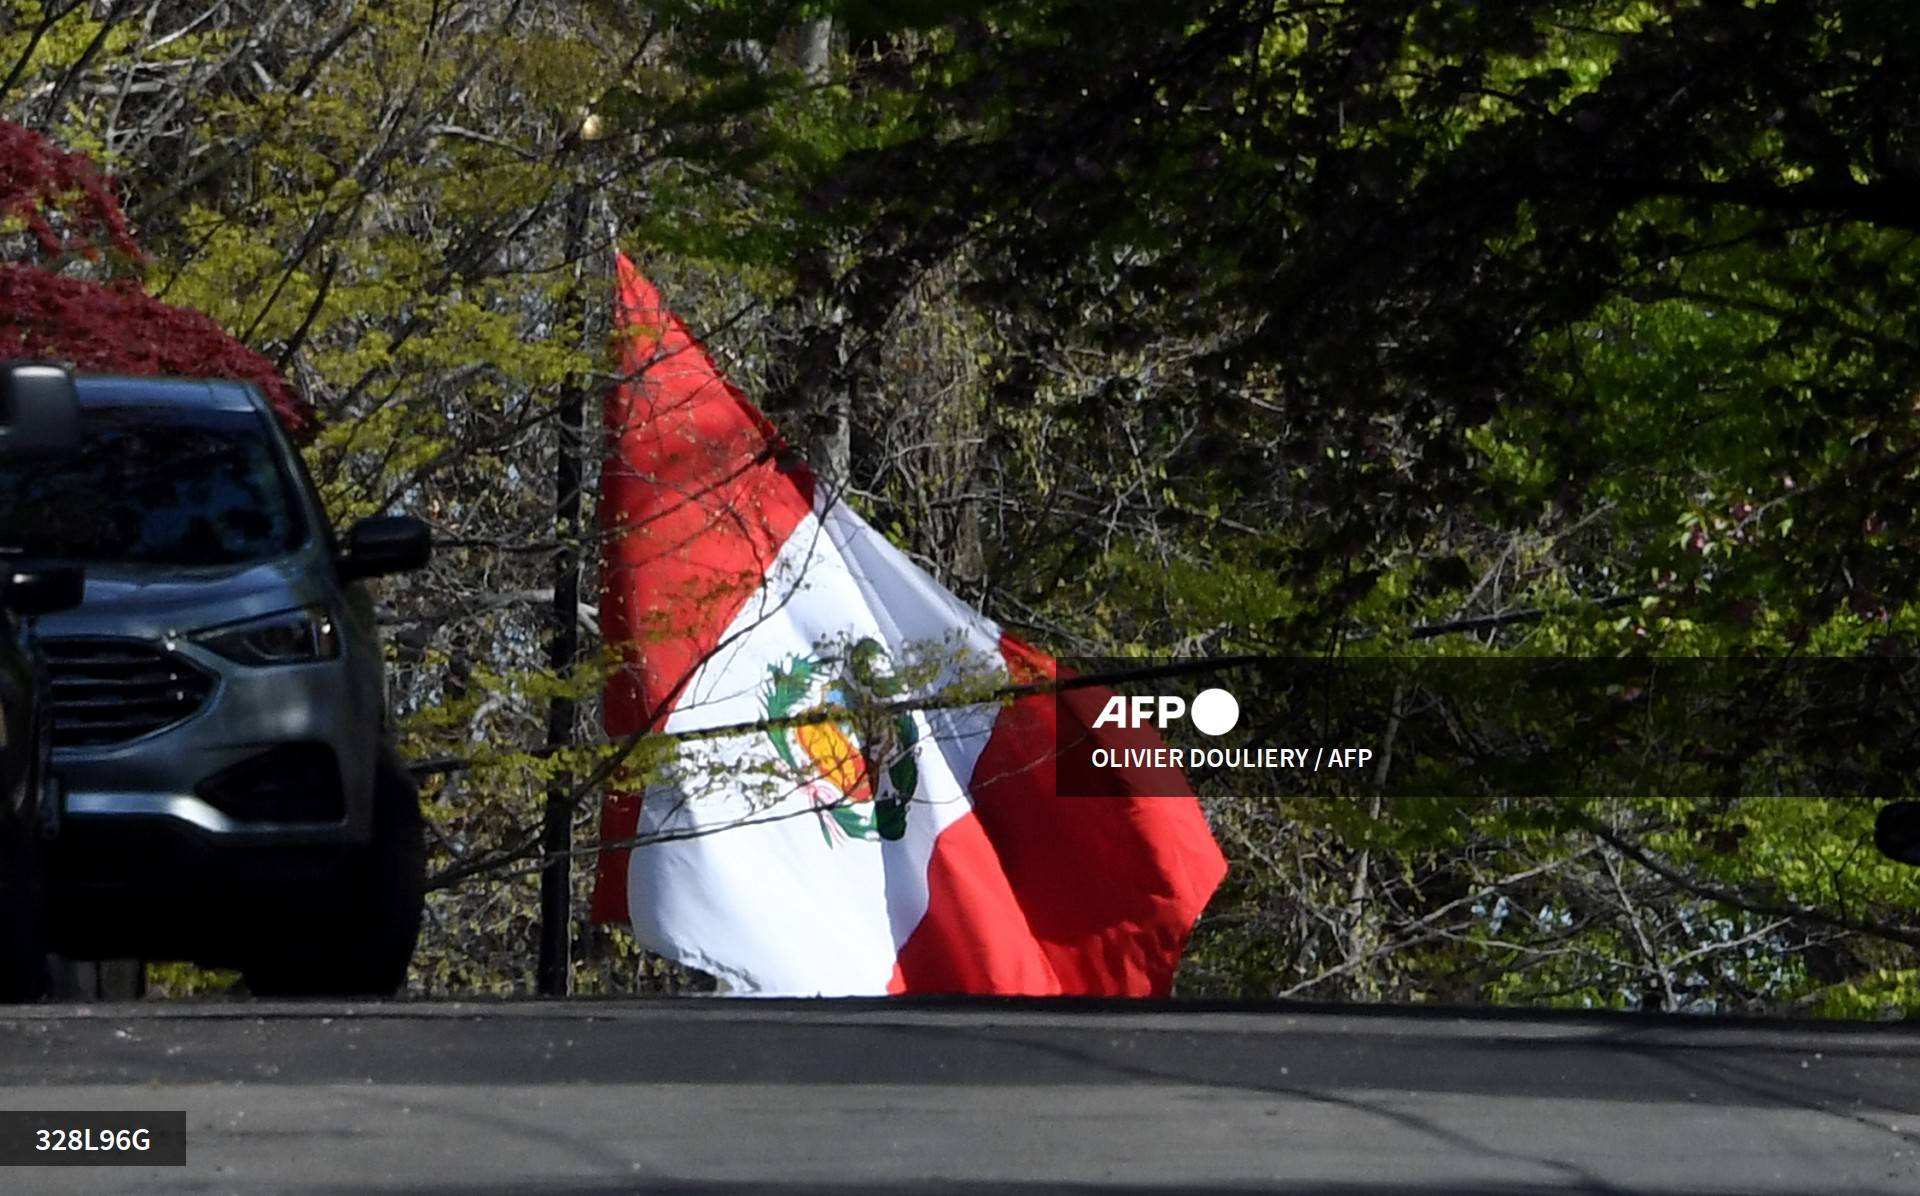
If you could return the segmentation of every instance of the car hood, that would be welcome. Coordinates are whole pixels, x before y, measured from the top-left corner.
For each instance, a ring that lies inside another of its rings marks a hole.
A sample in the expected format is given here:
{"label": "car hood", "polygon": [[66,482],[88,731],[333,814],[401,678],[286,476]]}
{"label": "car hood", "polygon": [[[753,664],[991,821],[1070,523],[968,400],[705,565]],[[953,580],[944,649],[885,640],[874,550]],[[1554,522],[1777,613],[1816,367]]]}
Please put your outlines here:
{"label": "car hood", "polygon": [[158,568],[87,564],[84,597],[81,606],[41,617],[37,631],[43,636],[111,635],[156,638],[185,633],[296,607],[321,599],[299,556],[264,563],[216,568]]}

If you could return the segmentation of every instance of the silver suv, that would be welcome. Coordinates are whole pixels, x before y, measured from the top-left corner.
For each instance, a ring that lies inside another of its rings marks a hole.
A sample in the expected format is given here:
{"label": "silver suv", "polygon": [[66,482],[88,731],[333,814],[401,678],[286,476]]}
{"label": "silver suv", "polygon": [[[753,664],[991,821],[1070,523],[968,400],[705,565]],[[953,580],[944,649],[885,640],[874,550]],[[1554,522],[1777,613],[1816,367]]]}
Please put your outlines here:
{"label": "silver suv", "polygon": [[81,376],[77,381],[83,450],[76,459],[0,466],[0,552],[85,565],[85,598],[77,608],[43,617],[37,627],[51,678],[53,767],[63,793],[44,819],[53,834],[45,865],[50,939],[55,950],[74,957],[178,958],[241,969],[252,992],[265,995],[389,993],[403,983],[421,918],[425,850],[416,792],[387,737],[383,663],[372,607],[360,580],[422,566],[430,548],[426,526],[403,516],[363,520],[338,545],[299,457],[259,392],[240,382]]}

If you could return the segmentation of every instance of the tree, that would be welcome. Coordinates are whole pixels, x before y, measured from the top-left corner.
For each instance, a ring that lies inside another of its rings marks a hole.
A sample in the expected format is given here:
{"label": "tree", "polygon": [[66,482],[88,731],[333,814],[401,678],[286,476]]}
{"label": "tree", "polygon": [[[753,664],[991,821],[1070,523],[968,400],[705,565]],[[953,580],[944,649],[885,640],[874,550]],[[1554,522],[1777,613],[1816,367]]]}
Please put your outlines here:
{"label": "tree", "polygon": [[[1091,646],[1315,653],[1330,638],[1407,651],[1410,624],[1479,625],[1484,648],[1540,654],[1912,651],[1916,485],[1915,362],[1905,327],[1920,275],[1910,246],[1915,193],[1908,15],[1870,5],[1433,4],[1359,0],[1341,4],[996,5],[944,23],[913,50],[879,58],[866,76],[900,135],[840,159],[815,191],[852,263],[837,281],[846,372],[878,393],[880,348],[928,272],[955,268],[992,329],[994,461],[1028,463],[1044,501],[1013,502],[1000,472],[1002,605]],[[1592,1001],[1912,1003],[1912,896],[1901,875],[1862,856],[1870,803],[1614,801],[1531,812],[1514,804],[1353,810],[1238,793],[1215,807],[1251,863],[1221,915],[1231,987],[1330,983],[1417,996],[1457,963],[1485,986],[1491,957],[1537,994]],[[1663,961],[1741,954],[1796,961],[1766,983],[1727,974],[1675,986]],[[1491,944],[1516,932],[1501,902],[1522,889],[1535,925],[1516,947]],[[1404,978],[1387,960],[1431,941]],[[885,399],[856,426],[886,426]]]}
{"label": "tree", "polygon": [[263,391],[291,432],[304,440],[316,431],[312,410],[263,356],[236,340],[202,313],[153,299],[130,277],[104,282],[59,273],[68,261],[137,265],[141,256],[119,202],[88,158],[61,150],[31,130],[0,120],[0,215],[23,225],[38,258],[0,262],[0,356],[60,360],[80,370],[136,374],[227,377],[252,382]]}
{"label": "tree", "polygon": [[[308,454],[338,519],[400,507],[433,520],[441,553],[421,584],[382,595],[411,750],[450,762],[427,796],[441,884],[419,974],[429,991],[503,990],[526,982],[542,788],[607,763],[604,744],[544,753],[550,700],[599,688],[590,605],[582,660],[555,670],[543,651],[556,555],[594,547],[584,528],[556,523],[548,480],[563,449],[561,398],[607,380],[592,330],[595,261],[616,237],[797,444],[820,444],[845,498],[965,596],[1057,650],[1109,657],[1170,653],[1695,656],[1908,653],[1916,627],[1915,473],[1914,16],[1863,0],[1771,5],[1439,0],[720,4],[403,2],[272,6],[53,6],[0,32],[0,111],[110,167],[149,257],[60,249],[61,283],[140,276],[157,300],[203,311],[294,380],[324,420]],[[1858,1012],[1917,1007],[1911,883],[1864,851],[1870,804],[1837,800],[1409,800],[1292,798],[1214,775],[1200,780],[1235,867],[1186,973],[1190,990]],[[582,938],[577,984],[618,988],[642,974],[619,938]],[[1427,696],[1468,708],[1465,665]],[[566,237],[571,198],[594,197],[584,237]],[[34,203],[98,205],[71,179]],[[19,215],[16,259],[46,252]],[[1418,760],[1411,724],[1396,768]]]}
{"label": "tree", "polygon": [[[577,611],[589,645],[567,668],[551,668],[545,651],[557,556],[593,553],[591,507],[575,525],[557,524],[550,480],[562,451],[597,461],[598,439],[569,444],[558,426],[563,395],[595,391],[607,376],[594,319],[607,301],[597,272],[614,234],[689,297],[679,305],[701,324],[735,323],[735,365],[752,381],[775,355],[779,330],[765,312],[782,291],[792,244],[774,200],[737,134],[803,81],[783,59],[753,62],[741,46],[780,44],[788,6],[665,6],[599,2],[530,6],[505,0],[442,4],[407,1],[388,5],[50,6],[36,20],[0,27],[0,111],[93,152],[113,170],[149,256],[136,268],[154,295],[204,312],[298,382],[321,422],[307,458],[336,522],[398,508],[426,517],[436,528],[436,564],[415,584],[381,593],[399,715],[410,755],[479,761],[437,776],[426,793],[438,881],[419,975],[435,991],[510,987],[530,974],[531,886],[512,874],[537,847],[540,790],[557,774],[589,775],[604,746],[545,753],[547,709],[557,695],[581,696],[580,726],[592,726],[602,669],[591,604]],[[600,936],[578,949],[578,984],[631,983],[631,955]],[[566,237],[567,216],[580,194],[593,201],[582,237]],[[595,806],[578,805],[583,832]]]}

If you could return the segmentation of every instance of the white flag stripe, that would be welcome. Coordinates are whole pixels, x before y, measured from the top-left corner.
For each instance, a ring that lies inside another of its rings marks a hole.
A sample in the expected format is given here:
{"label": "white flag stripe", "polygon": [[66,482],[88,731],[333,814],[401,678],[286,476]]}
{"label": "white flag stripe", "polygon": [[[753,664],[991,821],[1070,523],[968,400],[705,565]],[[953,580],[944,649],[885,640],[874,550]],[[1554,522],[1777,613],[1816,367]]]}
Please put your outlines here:
{"label": "white flag stripe", "polygon": [[[765,734],[686,742],[667,783],[650,789],[642,808],[641,834],[706,830],[717,833],[637,848],[629,864],[629,904],[640,941],[663,955],[722,977],[735,991],[768,995],[848,995],[885,993],[896,955],[928,908],[927,869],[938,832],[968,812],[967,785],[993,723],[992,706],[916,717],[920,738],[918,778],[901,840],[889,842],[848,836],[814,806],[834,796],[797,787]],[[798,525],[783,547],[759,595],[745,604],[715,655],[701,666],[664,728],[675,732],[764,719],[770,669],[814,654],[822,644],[872,636],[896,659],[907,659],[928,642],[952,644],[960,627],[968,657],[998,656],[997,633],[841,504]]]}

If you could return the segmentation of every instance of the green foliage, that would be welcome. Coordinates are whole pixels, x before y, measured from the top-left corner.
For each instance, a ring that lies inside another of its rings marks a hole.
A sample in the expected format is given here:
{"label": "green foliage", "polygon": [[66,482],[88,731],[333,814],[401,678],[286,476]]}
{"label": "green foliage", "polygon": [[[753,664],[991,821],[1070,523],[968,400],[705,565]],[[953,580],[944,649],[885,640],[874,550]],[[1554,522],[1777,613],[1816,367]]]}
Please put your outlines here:
{"label": "green foliage", "polygon": [[[551,489],[556,454],[600,448],[557,432],[563,400],[605,382],[603,283],[610,238],[637,256],[741,384],[804,444],[841,402],[852,502],[957,591],[1056,651],[1115,656],[1257,652],[1450,656],[1718,656],[1911,652],[1920,617],[1920,425],[1913,164],[1917,21],[1902,5],[1663,5],[1634,0],[1494,4],[868,0],[801,6],[760,2],[445,6],[298,5],[257,29],[177,5],[106,30],[88,4],[48,28],[0,108],[100,157],[122,180],[157,296],[204,310],[287,370],[328,419],[308,456],[338,520],[401,508],[432,519],[444,547],[432,572],[381,594],[406,742],[416,756],[467,760],[428,787],[440,889],[418,975],[426,992],[525,989],[536,923],[527,839],[550,785],[591,775],[607,747],[544,748],[551,703],[578,702],[582,744],[609,662],[591,647],[558,672],[546,660],[555,553],[594,554],[590,530],[557,523]],[[1195,936],[1184,991],[1881,1016],[1920,1010],[1914,880],[1870,854],[1866,801],[1288,799],[1226,777],[1201,786],[1233,871]],[[617,933],[579,930],[577,982],[596,991],[685,986]],[[839,38],[824,81],[809,80],[778,48],[798,17],[831,18]],[[0,38],[0,65],[21,57],[42,6],[25,4]],[[671,751],[645,742],[619,774],[638,785]]]}
{"label": "green foliage", "polygon": [[[1282,6],[1061,4],[995,9],[984,25],[923,43],[903,139],[848,159],[825,190],[859,248],[840,285],[855,319],[878,325],[924,304],[901,285],[917,262],[950,262],[988,319],[994,378],[981,386],[997,494],[1031,493],[1025,508],[993,511],[1002,610],[1097,652],[1368,649],[1452,652],[1443,640],[1402,636],[1414,625],[1490,618],[1477,650],[1527,655],[1720,655],[1912,651],[1915,498],[1912,214],[1901,134],[1865,115],[1915,104],[1885,70],[1909,18],[1862,6],[1452,5],[1350,4],[1304,14]],[[1870,855],[1865,802],[1297,803],[1216,781],[1206,795],[1236,870],[1199,932],[1187,982],[1192,991],[1340,993],[1641,1006],[1872,1011],[1898,1007],[1911,937],[1913,879]],[[1847,926],[1756,910],[1849,911]],[[1595,837],[1620,833],[1667,874]]]}

